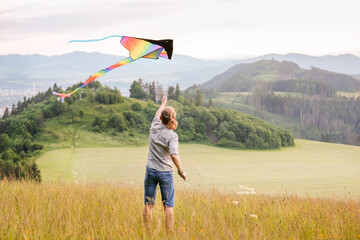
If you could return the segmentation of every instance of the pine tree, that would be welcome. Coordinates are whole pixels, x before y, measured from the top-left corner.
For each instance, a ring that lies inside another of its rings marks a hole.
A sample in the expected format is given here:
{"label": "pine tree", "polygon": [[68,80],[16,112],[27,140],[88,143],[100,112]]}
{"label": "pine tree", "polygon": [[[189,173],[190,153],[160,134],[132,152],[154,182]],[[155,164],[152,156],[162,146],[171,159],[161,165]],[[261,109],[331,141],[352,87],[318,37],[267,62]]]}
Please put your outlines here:
{"label": "pine tree", "polygon": [[16,111],[16,107],[14,103],[12,106],[11,115],[15,115],[17,112]]}
{"label": "pine tree", "polygon": [[9,117],[9,110],[6,106],[4,113],[2,117],[2,119],[5,119]]}
{"label": "pine tree", "polygon": [[195,97],[195,105],[198,106],[203,106],[204,104],[203,96],[200,90],[201,89],[197,89]]}
{"label": "pine tree", "polygon": [[139,85],[143,88],[144,87],[142,79],[141,78],[139,79],[138,80]]}
{"label": "pine tree", "polygon": [[56,92],[58,92],[59,89],[56,83],[54,83],[53,87],[53,91]]}
{"label": "pine tree", "polygon": [[156,102],[156,95],[157,97],[156,93],[156,90],[155,81],[153,81],[149,86],[149,97],[152,101]]}
{"label": "pine tree", "polygon": [[179,86],[178,82],[176,85],[175,94],[175,98],[178,102],[181,95],[182,95],[179,87]]}
{"label": "pine tree", "polygon": [[210,96],[208,103],[208,107],[214,107],[213,101],[212,100]]}
{"label": "pine tree", "polygon": [[168,99],[172,99],[175,100],[176,99],[175,94],[175,88],[173,86],[169,86],[167,95],[168,97]]}

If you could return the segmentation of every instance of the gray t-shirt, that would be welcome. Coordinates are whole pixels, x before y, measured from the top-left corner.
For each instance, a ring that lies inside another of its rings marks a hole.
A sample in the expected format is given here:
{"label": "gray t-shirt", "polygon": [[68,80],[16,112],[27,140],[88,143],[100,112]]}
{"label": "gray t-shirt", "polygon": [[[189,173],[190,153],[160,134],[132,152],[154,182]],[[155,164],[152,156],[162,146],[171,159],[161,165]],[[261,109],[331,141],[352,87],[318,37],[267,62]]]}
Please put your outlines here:
{"label": "gray t-shirt", "polygon": [[156,116],[152,121],[151,125],[149,141],[149,150],[147,162],[147,167],[161,171],[172,171],[172,164],[173,162],[170,155],[178,154],[178,135],[174,131],[169,129],[164,125],[162,124],[161,120]]}

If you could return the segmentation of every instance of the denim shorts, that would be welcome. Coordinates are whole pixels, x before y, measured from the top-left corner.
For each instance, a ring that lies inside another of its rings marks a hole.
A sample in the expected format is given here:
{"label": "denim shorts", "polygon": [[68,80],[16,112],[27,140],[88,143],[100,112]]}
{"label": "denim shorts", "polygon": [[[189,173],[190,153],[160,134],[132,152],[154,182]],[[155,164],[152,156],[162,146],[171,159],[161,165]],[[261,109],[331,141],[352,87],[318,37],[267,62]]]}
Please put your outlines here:
{"label": "denim shorts", "polygon": [[173,171],[165,171],[165,172],[146,167],[146,171],[144,185],[145,190],[144,197],[144,203],[150,205],[155,205],[157,185],[159,184],[161,192],[163,207],[175,207],[174,185],[173,176]]}

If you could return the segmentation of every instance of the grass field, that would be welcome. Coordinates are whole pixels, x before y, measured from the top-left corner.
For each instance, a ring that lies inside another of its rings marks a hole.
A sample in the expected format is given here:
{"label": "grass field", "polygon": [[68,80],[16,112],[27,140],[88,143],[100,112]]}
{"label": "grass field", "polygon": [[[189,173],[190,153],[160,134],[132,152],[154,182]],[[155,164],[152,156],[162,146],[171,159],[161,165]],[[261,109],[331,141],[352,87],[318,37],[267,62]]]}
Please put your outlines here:
{"label": "grass field", "polygon": [[159,197],[157,200],[150,231],[146,230],[142,220],[143,200],[143,191],[132,187],[128,187],[109,184],[88,184],[84,185],[19,182],[11,182],[1,181],[0,188],[0,196],[0,239],[176,239],[341,239],[345,240],[360,239],[360,205],[359,201],[349,199],[347,200],[303,198],[289,195],[278,196],[260,195],[247,196],[235,194],[220,194],[214,191],[204,193],[190,190],[176,192],[174,232],[167,234],[165,230],[164,217],[161,207]]}
{"label": "grass field", "polygon": [[[360,198],[360,147],[345,145],[324,143],[304,140],[296,140],[296,146],[274,151],[233,150],[198,144],[180,144],[180,154],[183,165],[188,175],[188,179],[186,183],[176,176],[175,180],[177,189],[188,190],[208,190],[214,188],[221,192],[238,192],[243,190],[239,185],[254,188],[257,193],[274,194],[294,193],[304,196],[308,195],[313,197],[334,196],[342,198]],[[123,147],[119,148],[74,148],[60,149],[47,152],[37,161],[41,170],[42,177],[44,182],[74,182],[80,184],[86,182],[109,182],[130,185],[139,189],[143,187],[146,159],[148,151],[147,147]]]}

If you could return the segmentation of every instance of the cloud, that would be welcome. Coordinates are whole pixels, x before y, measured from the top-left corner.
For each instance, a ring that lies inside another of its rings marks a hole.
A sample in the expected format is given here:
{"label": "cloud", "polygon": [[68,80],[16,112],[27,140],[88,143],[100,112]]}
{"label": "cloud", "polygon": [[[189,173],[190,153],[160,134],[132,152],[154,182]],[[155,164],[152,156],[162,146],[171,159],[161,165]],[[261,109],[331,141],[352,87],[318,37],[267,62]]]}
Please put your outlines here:
{"label": "cloud", "polygon": [[[42,5],[40,9],[28,5],[18,9],[15,11],[14,9],[8,10],[0,18],[3,22],[0,26],[1,31],[6,32],[11,36],[18,37],[18,35],[44,33],[65,33],[67,34],[77,32],[91,32],[95,33],[104,29],[116,29],[121,32],[131,29],[140,29],[145,32],[157,30],[158,26],[162,27],[169,22],[170,15],[177,11],[177,7],[184,4],[175,3],[170,5],[155,4],[144,1],[136,1],[125,5],[122,3],[112,2],[112,4],[106,4],[101,5],[97,4],[79,5],[73,5],[70,7],[54,7]],[[29,10],[32,14],[28,14]]]}

